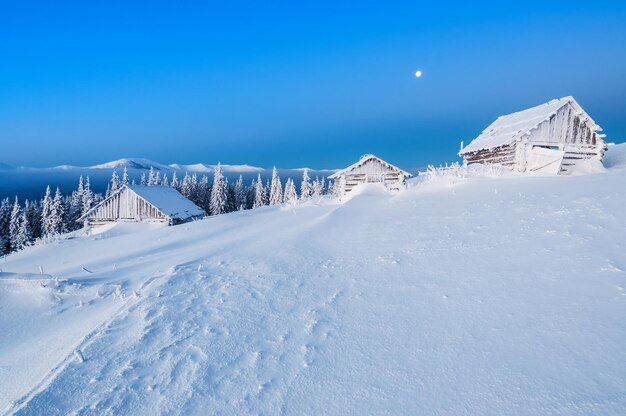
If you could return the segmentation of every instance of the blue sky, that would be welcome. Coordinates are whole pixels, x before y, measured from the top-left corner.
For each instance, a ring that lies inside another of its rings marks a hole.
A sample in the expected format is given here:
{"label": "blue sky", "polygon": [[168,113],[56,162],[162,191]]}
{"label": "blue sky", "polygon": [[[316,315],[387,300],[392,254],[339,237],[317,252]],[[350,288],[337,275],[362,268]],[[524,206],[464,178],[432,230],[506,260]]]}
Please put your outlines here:
{"label": "blue sky", "polygon": [[[405,168],[454,160],[461,140],[469,141],[499,115],[571,94],[605,130],[608,141],[624,141],[626,132],[626,2],[557,2],[501,2],[500,6],[484,2],[348,2],[330,1],[300,2],[132,2],[5,2],[0,19],[0,161],[14,165],[47,166],[62,164],[89,165],[123,157],[145,157],[165,163],[246,163],[263,166],[330,168],[347,165],[365,153],[375,153]],[[417,69],[424,71],[421,79],[413,77]]]}

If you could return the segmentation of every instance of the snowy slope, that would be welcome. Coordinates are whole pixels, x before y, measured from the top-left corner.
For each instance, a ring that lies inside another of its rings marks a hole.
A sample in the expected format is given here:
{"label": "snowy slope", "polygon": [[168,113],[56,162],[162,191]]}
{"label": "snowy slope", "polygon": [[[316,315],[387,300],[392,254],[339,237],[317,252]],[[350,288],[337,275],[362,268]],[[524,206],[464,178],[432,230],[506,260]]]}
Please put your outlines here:
{"label": "snowy slope", "polygon": [[171,228],[123,224],[101,232],[28,249],[0,261],[0,409],[19,414],[324,414],[551,415],[626,414],[626,234],[626,187],[626,169],[617,168],[588,176],[468,178],[450,186],[422,181],[406,192],[394,196],[377,187],[364,188],[344,204],[324,199],[292,208],[272,207],[225,215]]}

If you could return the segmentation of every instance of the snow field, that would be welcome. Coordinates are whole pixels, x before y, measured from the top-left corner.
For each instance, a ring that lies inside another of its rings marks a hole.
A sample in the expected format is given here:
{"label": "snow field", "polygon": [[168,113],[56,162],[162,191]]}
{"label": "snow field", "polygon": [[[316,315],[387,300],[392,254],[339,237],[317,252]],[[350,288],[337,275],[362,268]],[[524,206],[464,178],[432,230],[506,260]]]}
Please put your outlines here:
{"label": "snow field", "polygon": [[[601,174],[568,177],[472,176],[415,183],[408,191],[393,196],[375,186],[363,187],[343,204],[321,198],[293,207],[271,207],[220,216],[181,226],[141,230],[127,223],[98,234],[27,249],[0,261],[0,361],[0,407],[10,414],[296,414],[553,415],[624,414],[626,410],[626,261],[625,170],[614,167]],[[39,276],[39,265],[48,276]]]}

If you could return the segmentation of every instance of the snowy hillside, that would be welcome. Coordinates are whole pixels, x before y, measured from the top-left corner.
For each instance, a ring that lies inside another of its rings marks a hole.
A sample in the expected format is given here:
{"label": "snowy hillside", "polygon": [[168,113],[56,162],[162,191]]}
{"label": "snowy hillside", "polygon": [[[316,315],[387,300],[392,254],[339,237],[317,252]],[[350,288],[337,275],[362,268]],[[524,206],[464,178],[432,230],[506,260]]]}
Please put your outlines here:
{"label": "snowy hillside", "polygon": [[611,169],[594,175],[549,177],[511,176],[416,181],[410,190],[395,195],[375,186],[364,187],[346,203],[322,199],[292,207],[270,207],[219,216],[175,227],[124,224],[12,254],[0,262],[0,411],[27,415],[84,414],[288,414],[553,415],[626,414],[626,186],[626,147],[622,145],[610,149]]}

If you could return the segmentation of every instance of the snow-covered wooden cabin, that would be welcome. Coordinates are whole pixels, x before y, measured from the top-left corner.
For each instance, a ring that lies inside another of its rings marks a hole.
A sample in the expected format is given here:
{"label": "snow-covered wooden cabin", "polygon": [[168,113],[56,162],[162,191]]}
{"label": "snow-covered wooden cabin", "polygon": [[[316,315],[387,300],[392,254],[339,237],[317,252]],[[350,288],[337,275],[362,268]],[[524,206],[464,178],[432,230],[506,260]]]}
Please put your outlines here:
{"label": "snow-covered wooden cabin", "polygon": [[205,212],[173,188],[165,186],[124,185],[82,216],[78,221],[83,221],[87,225],[99,225],[114,222],[163,222],[172,225],[178,224],[205,217]]}
{"label": "snow-covered wooden cabin", "polygon": [[340,183],[345,185],[344,191],[348,193],[356,186],[362,183],[383,183],[389,190],[398,190],[404,187],[406,178],[413,175],[397,167],[392,165],[373,155],[369,154],[361,157],[359,161],[352,165],[335,173],[327,178],[334,180],[335,186],[339,186]]}
{"label": "snow-covered wooden cabin", "polygon": [[479,163],[487,163],[503,165],[519,172],[528,172],[539,171],[556,174],[570,172],[574,166],[582,161],[593,158],[601,162],[607,146],[603,139],[604,135],[597,132],[603,131],[581,107],[572,96],[559,99],[525,110],[500,117],[495,121],[467,146],[462,148],[459,155],[463,157],[466,164]]}

